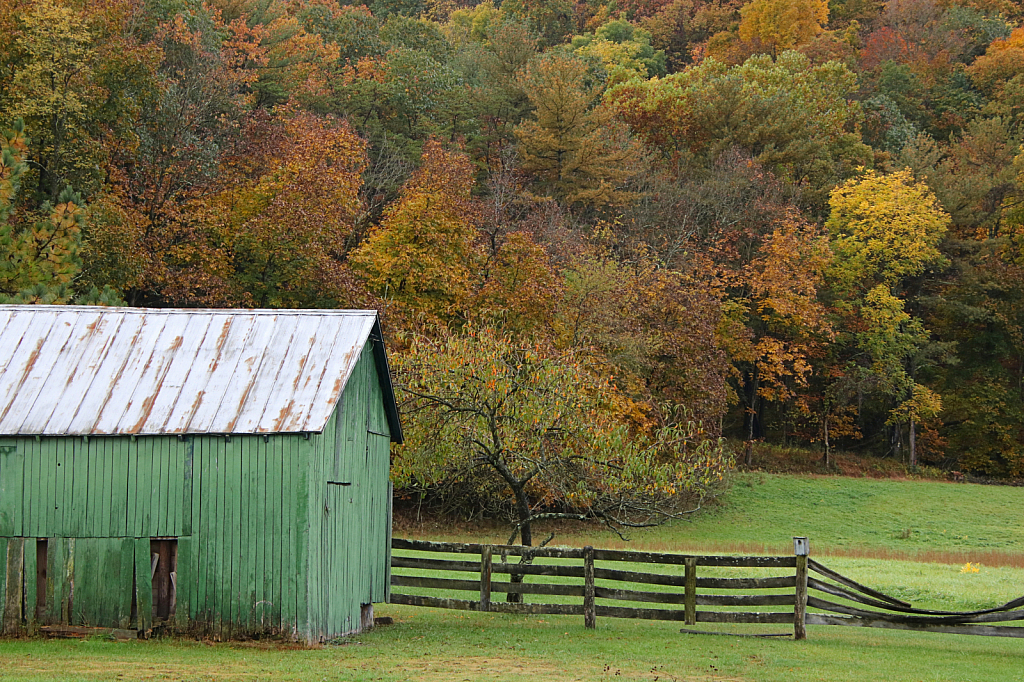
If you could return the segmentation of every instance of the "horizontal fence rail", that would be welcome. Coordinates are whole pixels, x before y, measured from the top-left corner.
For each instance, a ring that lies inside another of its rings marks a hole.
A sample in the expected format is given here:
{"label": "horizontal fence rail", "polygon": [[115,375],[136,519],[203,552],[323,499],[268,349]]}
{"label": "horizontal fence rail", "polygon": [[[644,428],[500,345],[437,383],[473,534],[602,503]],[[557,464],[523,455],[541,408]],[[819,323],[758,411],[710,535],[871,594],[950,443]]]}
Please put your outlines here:
{"label": "horizontal fence rail", "polygon": [[[394,538],[392,544],[392,570],[390,603],[415,606],[519,614],[583,615],[586,627],[595,627],[597,616],[676,621],[689,625],[700,623],[741,623],[792,624],[797,640],[806,637],[805,625],[839,625],[997,636],[1024,637],[1024,626],[990,624],[1024,621],[1024,596],[995,608],[966,612],[917,609],[910,604],[859,583],[828,568],[801,553],[794,556],[708,556],[615,550],[435,542]],[[762,577],[732,578],[698,574],[698,569],[755,569],[786,573]],[[634,566],[610,568],[616,564],[661,565],[647,570]],[[526,596],[554,597],[543,602],[526,602]],[[476,555],[472,560],[437,555]],[[409,588],[424,595],[398,591],[394,588]]]}

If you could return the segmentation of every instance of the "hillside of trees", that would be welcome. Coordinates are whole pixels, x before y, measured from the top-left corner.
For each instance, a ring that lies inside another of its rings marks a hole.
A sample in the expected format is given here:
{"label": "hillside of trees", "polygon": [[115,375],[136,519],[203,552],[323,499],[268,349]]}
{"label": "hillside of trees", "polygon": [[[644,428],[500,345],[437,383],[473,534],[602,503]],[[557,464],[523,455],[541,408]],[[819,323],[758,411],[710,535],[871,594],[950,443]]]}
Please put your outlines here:
{"label": "hillside of trees", "polygon": [[[727,464],[716,438],[837,448],[1003,478],[1024,477],[1024,6],[1012,0],[533,0],[375,0],[366,7],[326,0],[0,0],[0,301],[20,303],[123,304],[152,307],[341,307],[380,309],[401,381],[417,385],[407,407],[411,454],[395,455],[396,480],[404,485],[465,485],[478,458],[517,470],[539,508],[572,510],[578,499],[611,510],[625,489],[660,495],[709,485]],[[482,436],[440,414],[445,392],[470,385],[497,427]],[[587,448],[629,450],[606,461],[543,459],[567,446],[570,431]],[[456,473],[457,447],[438,447],[437,433],[452,443],[490,443]],[[596,497],[590,466],[616,471],[617,482]],[[670,459],[703,458],[699,477],[672,469]],[[527,407],[506,414],[496,407],[531,392]],[[528,453],[527,461],[502,462],[493,448]]]}

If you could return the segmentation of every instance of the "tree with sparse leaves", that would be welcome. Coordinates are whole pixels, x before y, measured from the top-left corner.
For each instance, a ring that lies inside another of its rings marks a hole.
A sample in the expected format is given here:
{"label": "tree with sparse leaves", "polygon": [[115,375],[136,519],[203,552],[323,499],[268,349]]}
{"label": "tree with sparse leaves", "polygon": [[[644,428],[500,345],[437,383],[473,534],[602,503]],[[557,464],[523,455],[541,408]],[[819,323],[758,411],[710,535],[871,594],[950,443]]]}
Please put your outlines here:
{"label": "tree with sparse leaves", "polygon": [[519,341],[497,330],[470,328],[463,334],[443,332],[434,339],[416,337],[408,351],[395,358],[406,439],[393,462],[392,474],[399,486],[445,487],[466,493],[468,481],[479,506],[507,517],[523,546],[533,545],[533,524],[544,519],[598,519],[614,529],[655,525],[679,516],[686,508],[697,508],[730,466],[730,459],[719,441],[707,437],[699,425],[683,421],[648,434],[631,434],[616,414],[616,389],[605,379],[590,374],[583,354]]}

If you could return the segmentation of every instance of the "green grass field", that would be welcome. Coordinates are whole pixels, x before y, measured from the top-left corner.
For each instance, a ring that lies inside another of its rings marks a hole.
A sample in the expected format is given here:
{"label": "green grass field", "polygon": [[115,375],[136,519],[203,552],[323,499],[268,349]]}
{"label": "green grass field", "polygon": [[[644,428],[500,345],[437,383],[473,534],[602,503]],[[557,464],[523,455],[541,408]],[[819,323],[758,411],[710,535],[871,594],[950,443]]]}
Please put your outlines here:
{"label": "green grass field", "polygon": [[[468,680],[658,680],[770,682],[779,681],[1024,682],[1024,640],[809,625],[807,641],[679,634],[679,623],[599,619],[597,630],[585,630],[579,617],[540,616],[526,617],[378,605],[377,615],[393,616],[395,623],[334,645],[307,649],[276,643],[215,644],[177,640],[142,642],[11,640],[0,642],[0,680],[418,680],[445,682]],[[812,554],[827,565],[863,583],[923,607],[961,610],[993,606],[1024,594],[1024,489],[929,482],[749,475],[738,476],[718,505],[690,520],[634,534],[632,545],[650,549],[724,551],[751,548],[773,553],[791,553],[790,536],[804,533],[812,538]],[[395,532],[428,538],[501,541],[502,528],[451,530],[424,525]],[[622,546],[621,540],[599,527],[577,526],[561,530],[554,544]],[[735,633],[786,632],[787,626],[701,625],[701,629]],[[962,562],[981,562],[978,573],[961,573]]]}
{"label": "green grass field", "polygon": [[[542,526],[535,536],[544,537],[549,530],[557,531],[553,544],[617,547],[629,546],[657,551],[690,551],[697,550],[781,554],[792,553],[792,535],[809,536],[813,554],[863,556],[1006,563],[1024,568],[1024,488],[924,481],[857,478],[793,476],[752,473],[735,475],[731,486],[712,504],[688,519],[655,528],[629,531],[630,543],[624,543],[614,534],[599,526]],[[406,529],[411,536],[427,539],[471,539],[503,543],[508,537],[504,528],[460,529],[456,532],[430,524],[412,524]]]}

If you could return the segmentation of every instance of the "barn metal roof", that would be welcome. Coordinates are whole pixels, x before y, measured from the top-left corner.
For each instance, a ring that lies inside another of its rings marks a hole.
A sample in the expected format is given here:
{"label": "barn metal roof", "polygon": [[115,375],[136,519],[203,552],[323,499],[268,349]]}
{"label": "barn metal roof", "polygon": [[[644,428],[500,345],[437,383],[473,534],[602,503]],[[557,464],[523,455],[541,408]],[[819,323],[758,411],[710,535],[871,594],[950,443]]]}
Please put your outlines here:
{"label": "barn metal roof", "polygon": [[368,338],[372,338],[393,440],[401,442],[401,432],[376,312],[357,310],[223,310],[114,308],[86,306],[0,305],[0,435],[241,434],[323,431]]}

